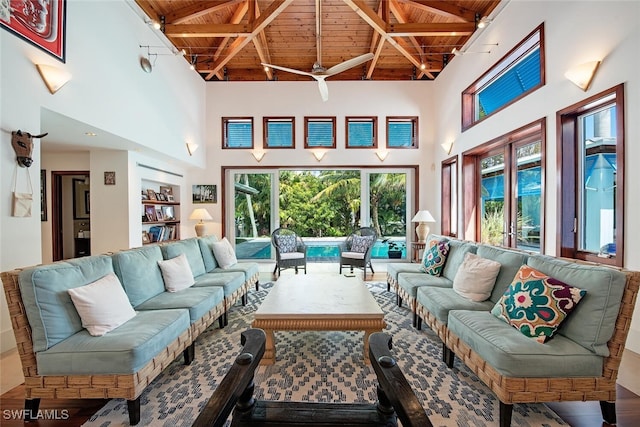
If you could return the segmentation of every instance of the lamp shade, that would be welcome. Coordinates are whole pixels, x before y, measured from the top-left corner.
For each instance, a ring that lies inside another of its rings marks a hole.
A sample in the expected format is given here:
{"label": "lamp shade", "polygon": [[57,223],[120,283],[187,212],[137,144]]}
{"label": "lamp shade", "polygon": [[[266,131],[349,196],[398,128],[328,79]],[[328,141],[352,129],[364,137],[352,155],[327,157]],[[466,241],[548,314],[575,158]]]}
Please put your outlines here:
{"label": "lamp shade", "polygon": [[419,210],[412,219],[411,221],[414,222],[435,222],[435,220],[431,214],[428,210]]}
{"label": "lamp shade", "polygon": [[189,218],[191,220],[212,220],[213,218],[205,208],[197,208],[192,212]]}
{"label": "lamp shade", "polygon": [[196,235],[199,237],[205,235],[206,230],[206,226],[202,220],[212,220],[213,218],[206,209],[202,208],[196,208],[192,213],[189,218],[191,220],[200,220],[195,226]]}

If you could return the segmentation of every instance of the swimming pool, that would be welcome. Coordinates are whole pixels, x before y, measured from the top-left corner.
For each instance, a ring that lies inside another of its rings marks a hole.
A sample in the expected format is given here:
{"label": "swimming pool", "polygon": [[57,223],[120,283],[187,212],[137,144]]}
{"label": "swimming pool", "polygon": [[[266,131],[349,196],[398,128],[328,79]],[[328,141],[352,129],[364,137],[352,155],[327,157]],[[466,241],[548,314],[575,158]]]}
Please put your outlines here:
{"label": "swimming pool", "polygon": [[[320,262],[339,262],[339,245],[345,240],[304,238],[303,240],[307,247],[307,257],[309,261]],[[243,241],[236,243],[236,254],[239,259],[272,259],[272,253],[273,249],[269,239],[250,239],[252,240]],[[372,258],[377,259],[384,259],[388,258],[388,245],[378,240],[372,250]],[[393,241],[400,243],[404,243],[405,239],[393,239]],[[402,258],[406,257],[406,247],[402,252]]]}

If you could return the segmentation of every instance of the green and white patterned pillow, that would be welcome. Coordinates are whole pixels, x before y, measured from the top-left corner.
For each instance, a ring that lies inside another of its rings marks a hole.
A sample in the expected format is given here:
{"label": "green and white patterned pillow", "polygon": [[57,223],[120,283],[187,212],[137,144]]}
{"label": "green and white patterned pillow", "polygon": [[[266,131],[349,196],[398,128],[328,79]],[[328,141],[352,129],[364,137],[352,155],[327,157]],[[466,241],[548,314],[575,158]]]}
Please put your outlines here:
{"label": "green and white patterned pillow", "polygon": [[492,314],[516,328],[526,336],[533,338],[540,343],[544,343],[555,334],[563,321],[576,307],[578,303],[585,295],[586,291],[566,284],[543,273],[527,265],[523,265],[518,271],[513,281],[504,294],[491,311]]}
{"label": "green and white patterned pillow", "polygon": [[444,268],[449,251],[449,243],[445,240],[441,240],[439,241],[434,241],[430,243],[430,248],[426,249],[423,259],[421,270],[434,276],[441,276],[442,272]]}

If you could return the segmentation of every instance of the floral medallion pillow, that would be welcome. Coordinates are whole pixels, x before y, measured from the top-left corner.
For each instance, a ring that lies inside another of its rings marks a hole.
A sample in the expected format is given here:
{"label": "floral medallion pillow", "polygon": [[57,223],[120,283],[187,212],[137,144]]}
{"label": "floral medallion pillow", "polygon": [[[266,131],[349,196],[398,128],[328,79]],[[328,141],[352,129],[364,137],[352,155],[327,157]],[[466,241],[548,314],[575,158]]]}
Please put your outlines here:
{"label": "floral medallion pillow", "polygon": [[441,276],[449,251],[449,243],[445,240],[441,240],[431,244],[430,248],[425,251],[421,268],[425,272],[434,276]]}
{"label": "floral medallion pillow", "polygon": [[519,330],[526,336],[533,338],[540,343],[544,343],[556,333],[562,322],[576,307],[578,303],[585,295],[586,291],[566,284],[524,264],[519,270],[511,284],[501,298],[492,309],[491,313]]}
{"label": "floral medallion pillow", "polygon": [[373,240],[373,236],[359,236],[355,235],[352,239],[351,248],[351,252],[365,253],[370,246]]}
{"label": "floral medallion pillow", "polygon": [[276,235],[276,241],[279,247],[281,253],[287,253],[296,252],[297,246],[296,235]]}

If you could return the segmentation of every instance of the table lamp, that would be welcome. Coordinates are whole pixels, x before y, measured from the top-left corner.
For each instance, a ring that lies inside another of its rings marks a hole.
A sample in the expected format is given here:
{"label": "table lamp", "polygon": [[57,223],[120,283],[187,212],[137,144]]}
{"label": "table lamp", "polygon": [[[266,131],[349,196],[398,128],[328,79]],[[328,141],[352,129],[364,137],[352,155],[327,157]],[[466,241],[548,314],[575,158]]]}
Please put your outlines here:
{"label": "table lamp", "polygon": [[426,239],[429,232],[429,226],[426,224],[430,222],[435,222],[435,220],[431,214],[428,210],[419,210],[415,215],[412,220],[412,222],[417,222],[418,224],[415,231],[418,238],[418,243],[426,243]]}
{"label": "table lamp", "polygon": [[213,218],[205,208],[196,208],[191,214],[189,218],[191,220],[200,220],[195,226],[196,235],[199,237],[205,235],[206,224],[202,220],[212,220]]}

